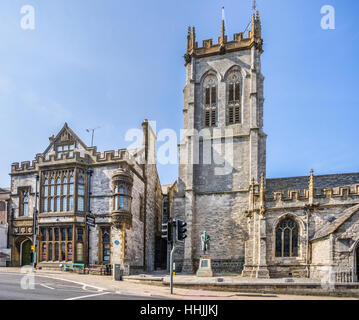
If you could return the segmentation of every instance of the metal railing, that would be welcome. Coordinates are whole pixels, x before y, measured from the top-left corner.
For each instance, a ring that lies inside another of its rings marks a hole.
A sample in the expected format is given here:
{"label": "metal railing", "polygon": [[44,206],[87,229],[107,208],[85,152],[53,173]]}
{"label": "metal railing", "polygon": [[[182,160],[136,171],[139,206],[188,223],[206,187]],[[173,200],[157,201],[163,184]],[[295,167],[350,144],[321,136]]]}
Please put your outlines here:
{"label": "metal railing", "polygon": [[349,270],[351,271],[339,271],[335,272],[335,282],[338,283],[350,283],[354,282],[354,274],[353,270]]}

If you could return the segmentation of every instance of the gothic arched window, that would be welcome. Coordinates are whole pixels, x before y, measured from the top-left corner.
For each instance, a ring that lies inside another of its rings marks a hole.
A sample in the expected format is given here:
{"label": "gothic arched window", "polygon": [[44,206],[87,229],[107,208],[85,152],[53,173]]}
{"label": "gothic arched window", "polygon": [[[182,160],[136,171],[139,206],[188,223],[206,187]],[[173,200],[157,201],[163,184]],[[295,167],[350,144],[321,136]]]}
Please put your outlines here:
{"label": "gothic arched window", "polygon": [[230,124],[236,124],[241,122],[240,110],[241,90],[240,75],[238,71],[232,71],[227,78],[227,122],[230,126]]}
{"label": "gothic arched window", "polygon": [[275,235],[276,233],[276,257],[298,257],[298,249],[299,243],[298,239],[299,229],[298,223],[291,218],[286,218],[277,225]]}
{"label": "gothic arched window", "polygon": [[203,85],[204,113],[204,122],[206,127],[211,127],[216,126],[217,120],[217,80],[215,75],[208,75],[204,81]]}
{"label": "gothic arched window", "polygon": [[29,214],[29,190],[30,189],[26,188],[22,190],[21,189],[20,198],[20,216],[28,216]]}

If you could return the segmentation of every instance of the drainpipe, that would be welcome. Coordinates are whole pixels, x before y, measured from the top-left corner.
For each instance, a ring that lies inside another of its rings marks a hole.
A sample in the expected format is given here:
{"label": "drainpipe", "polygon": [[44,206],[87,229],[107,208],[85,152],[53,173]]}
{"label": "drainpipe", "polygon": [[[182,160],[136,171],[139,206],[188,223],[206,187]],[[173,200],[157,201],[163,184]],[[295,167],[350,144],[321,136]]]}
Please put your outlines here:
{"label": "drainpipe", "polygon": [[33,267],[35,270],[37,263],[37,252],[38,248],[37,243],[37,216],[38,212],[37,208],[38,192],[38,187],[39,175],[36,175],[35,195],[35,202],[33,212],[33,244],[34,248],[33,255]]}

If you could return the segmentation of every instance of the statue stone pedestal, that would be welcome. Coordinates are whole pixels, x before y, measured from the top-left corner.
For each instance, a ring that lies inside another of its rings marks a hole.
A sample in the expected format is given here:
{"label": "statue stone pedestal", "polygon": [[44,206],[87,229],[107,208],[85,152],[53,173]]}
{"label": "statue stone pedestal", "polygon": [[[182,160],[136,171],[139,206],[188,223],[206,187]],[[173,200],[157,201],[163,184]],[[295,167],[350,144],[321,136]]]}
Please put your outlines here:
{"label": "statue stone pedestal", "polygon": [[199,268],[196,275],[198,276],[196,277],[213,277],[213,273],[211,265],[211,257],[209,256],[201,256],[199,266]]}

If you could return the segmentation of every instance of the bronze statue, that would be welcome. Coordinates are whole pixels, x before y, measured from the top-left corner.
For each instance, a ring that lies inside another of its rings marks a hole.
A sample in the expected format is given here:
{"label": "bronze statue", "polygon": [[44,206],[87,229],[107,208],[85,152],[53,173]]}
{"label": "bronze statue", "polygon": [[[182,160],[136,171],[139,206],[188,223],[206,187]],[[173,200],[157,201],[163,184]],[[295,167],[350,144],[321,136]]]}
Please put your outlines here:
{"label": "bronze statue", "polygon": [[210,238],[209,234],[205,231],[203,231],[203,233],[201,235],[201,250],[205,256],[208,252],[209,254],[210,246]]}

